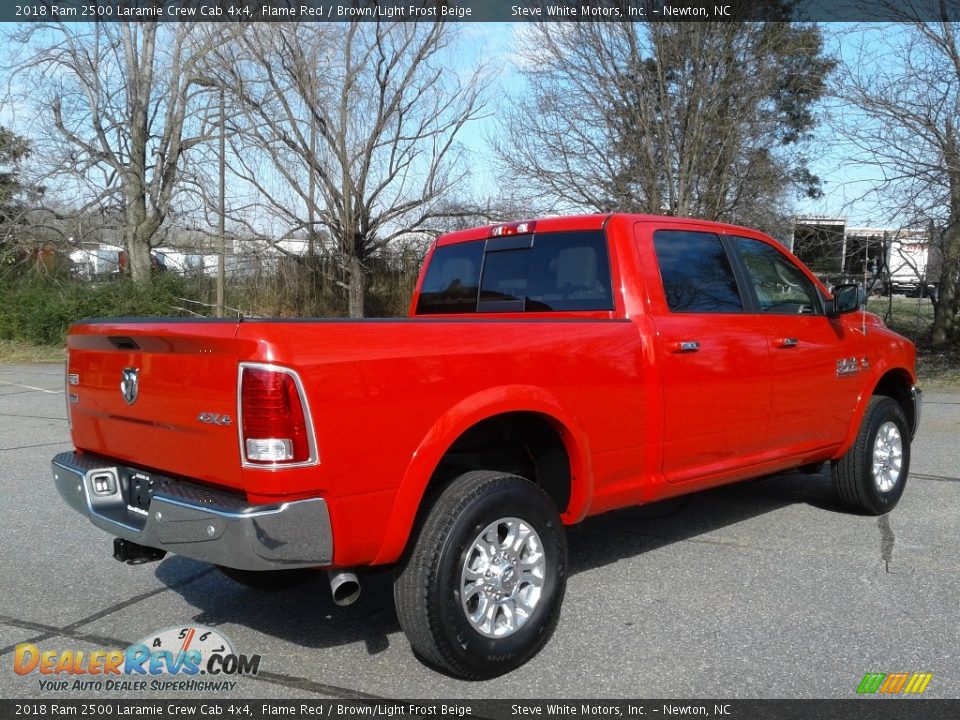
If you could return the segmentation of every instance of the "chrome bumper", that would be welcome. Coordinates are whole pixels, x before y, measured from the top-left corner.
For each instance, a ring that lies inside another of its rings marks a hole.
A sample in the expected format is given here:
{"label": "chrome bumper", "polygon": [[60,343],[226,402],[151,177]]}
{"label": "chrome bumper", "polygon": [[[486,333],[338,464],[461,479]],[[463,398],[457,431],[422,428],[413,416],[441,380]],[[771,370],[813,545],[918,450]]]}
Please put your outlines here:
{"label": "chrome bumper", "polygon": [[911,389],[911,398],[913,403],[914,409],[913,424],[911,437],[914,437],[919,427],[922,411],[922,391],[918,386],[913,386]]}
{"label": "chrome bumper", "polygon": [[[52,459],[52,471],[57,489],[68,505],[87,516],[94,525],[117,537],[205,562],[246,570],[268,570],[329,565],[332,561],[332,531],[326,502],[319,498],[267,505],[249,505],[244,497],[121,465],[102,457],[65,452]],[[156,489],[146,511],[129,506],[131,478],[147,478],[154,481]]]}

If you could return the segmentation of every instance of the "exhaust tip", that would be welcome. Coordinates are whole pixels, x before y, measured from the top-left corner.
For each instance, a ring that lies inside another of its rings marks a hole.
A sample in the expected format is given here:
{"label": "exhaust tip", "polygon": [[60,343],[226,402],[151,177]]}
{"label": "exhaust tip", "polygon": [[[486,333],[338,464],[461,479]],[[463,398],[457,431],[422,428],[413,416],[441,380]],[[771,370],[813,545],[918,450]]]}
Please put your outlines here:
{"label": "exhaust tip", "polygon": [[351,572],[336,572],[330,574],[330,583],[333,600],[337,606],[347,606],[352,604],[359,598],[361,591],[361,587],[358,579],[355,573]]}

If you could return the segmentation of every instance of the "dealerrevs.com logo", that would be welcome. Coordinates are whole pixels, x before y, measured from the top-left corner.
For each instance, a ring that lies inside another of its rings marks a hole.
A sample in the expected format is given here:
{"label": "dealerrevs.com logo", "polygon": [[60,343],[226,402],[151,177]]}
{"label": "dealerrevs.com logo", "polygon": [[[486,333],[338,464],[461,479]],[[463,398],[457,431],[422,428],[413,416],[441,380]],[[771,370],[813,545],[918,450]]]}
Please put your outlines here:
{"label": "dealerrevs.com logo", "polygon": [[79,650],[67,649],[43,649],[32,643],[17,644],[14,655],[14,672],[20,676],[38,675],[39,689],[43,691],[143,691],[147,689],[165,691],[197,691],[234,690],[237,684],[236,676],[257,676],[261,658],[259,654],[247,655],[237,653],[231,641],[220,631],[200,626],[191,625],[171,628],[150,634],[125,649]]}

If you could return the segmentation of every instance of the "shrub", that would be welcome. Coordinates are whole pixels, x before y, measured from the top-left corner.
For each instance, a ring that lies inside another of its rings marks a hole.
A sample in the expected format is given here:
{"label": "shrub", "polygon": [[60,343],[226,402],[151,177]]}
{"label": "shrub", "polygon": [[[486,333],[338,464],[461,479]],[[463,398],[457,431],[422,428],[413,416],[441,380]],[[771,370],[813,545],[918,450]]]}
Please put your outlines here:
{"label": "shrub", "polygon": [[69,325],[78,320],[95,317],[154,316],[180,315],[181,298],[185,295],[184,279],[171,275],[157,275],[149,286],[138,285],[127,279],[117,279],[99,283],[89,283],[61,277],[32,275],[0,281],[0,294],[4,300],[0,304],[0,339],[17,340],[41,344],[62,344]]}

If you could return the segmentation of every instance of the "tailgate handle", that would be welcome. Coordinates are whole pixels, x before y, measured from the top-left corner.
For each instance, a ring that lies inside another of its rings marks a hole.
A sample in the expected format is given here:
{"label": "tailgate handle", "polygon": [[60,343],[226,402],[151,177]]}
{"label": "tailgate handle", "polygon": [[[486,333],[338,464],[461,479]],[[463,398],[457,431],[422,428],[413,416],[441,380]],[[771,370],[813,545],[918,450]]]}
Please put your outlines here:
{"label": "tailgate handle", "polygon": [[118,349],[125,350],[139,350],[140,347],[133,338],[125,336],[108,336],[108,341]]}
{"label": "tailgate handle", "polygon": [[684,353],[695,352],[699,350],[700,346],[699,341],[678,341],[676,342],[670,343],[670,350],[674,353]]}

